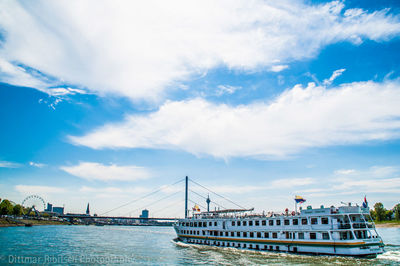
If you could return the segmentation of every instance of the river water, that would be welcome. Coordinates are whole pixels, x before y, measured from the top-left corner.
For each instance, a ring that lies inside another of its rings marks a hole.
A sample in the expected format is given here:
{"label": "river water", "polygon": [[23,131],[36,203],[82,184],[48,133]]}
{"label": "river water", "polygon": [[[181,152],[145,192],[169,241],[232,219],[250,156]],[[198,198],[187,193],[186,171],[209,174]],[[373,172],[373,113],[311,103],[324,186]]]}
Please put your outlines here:
{"label": "river water", "polygon": [[378,230],[386,245],[386,252],[375,259],[363,259],[342,257],[324,256],[292,255],[293,254],[234,250],[229,248],[199,247],[177,245],[171,241],[176,237],[173,227],[143,227],[109,226],[35,226],[30,228],[18,227],[0,228],[0,264],[12,263],[25,264],[84,264],[167,265],[271,265],[329,265],[333,264],[342,265],[400,265],[400,228],[379,228]]}

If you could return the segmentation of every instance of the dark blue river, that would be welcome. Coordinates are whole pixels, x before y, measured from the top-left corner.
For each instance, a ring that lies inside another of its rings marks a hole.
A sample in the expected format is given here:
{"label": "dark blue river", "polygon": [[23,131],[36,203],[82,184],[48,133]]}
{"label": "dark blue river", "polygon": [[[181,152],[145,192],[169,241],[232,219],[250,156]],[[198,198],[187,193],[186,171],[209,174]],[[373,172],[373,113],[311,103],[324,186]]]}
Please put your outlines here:
{"label": "dark blue river", "polygon": [[30,228],[20,227],[0,228],[0,264],[14,263],[19,264],[64,264],[73,265],[82,264],[169,265],[261,265],[283,264],[288,265],[328,265],[332,264],[347,265],[400,265],[400,228],[378,228],[379,232],[383,238],[386,245],[386,252],[375,259],[362,259],[326,256],[313,256],[251,251],[242,251],[225,248],[182,246],[177,245],[170,240],[176,237],[172,227],[136,227],[114,226],[35,226]]}

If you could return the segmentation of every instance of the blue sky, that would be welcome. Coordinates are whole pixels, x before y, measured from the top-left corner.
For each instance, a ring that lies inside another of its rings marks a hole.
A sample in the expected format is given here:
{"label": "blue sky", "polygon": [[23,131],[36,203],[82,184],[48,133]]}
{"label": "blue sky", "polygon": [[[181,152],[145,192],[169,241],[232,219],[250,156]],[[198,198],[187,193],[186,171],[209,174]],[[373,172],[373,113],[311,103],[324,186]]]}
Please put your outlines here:
{"label": "blue sky", "polygon": [[[88,201],[93,211],[100,214],[148,193],[161,186],[173,183],[186,175],[246,207],[255,207],[257,211],[267,210],[281,211],[288,207],[293,209],[293,195],[301,195],[313,206],[338,204],[342,201],[360,203],[366,194],[370,203],[381,201],[388,208],[399,202],[400,184],[400,7],[396,1],[280,1],[276,3],[261,1],[205,1],[201,3],[176,1],[140,3],[121,2],[120,6],[110,1],[89,1],[72,5],[67,1],[5,1],[0,4],[0,196],[20,203],[27,195],[37,194],[55,205],[65,205],[67,212],[84,212]],[[137,215],[140,209],[147,206],[153,216],[183,216],[183,183],[164,188],[155,196],[113,211],[112,215]],[[214,201],[226,207],[233,207],[230,203],[210,194]],[[191,200],[204,206],[204,199],[191,192]],[[194,185],[191,190],[206,196],[208,192]],[[162,203],[151,205],[153,201],[168,196]]]}

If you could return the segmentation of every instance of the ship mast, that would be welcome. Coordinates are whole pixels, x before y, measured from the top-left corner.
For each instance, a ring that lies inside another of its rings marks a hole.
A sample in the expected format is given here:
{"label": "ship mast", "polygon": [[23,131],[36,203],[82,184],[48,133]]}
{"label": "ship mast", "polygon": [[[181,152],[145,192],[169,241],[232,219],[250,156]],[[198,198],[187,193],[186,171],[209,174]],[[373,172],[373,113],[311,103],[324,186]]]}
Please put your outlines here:
{"label": "ship mast", "polygon": [[185,218],[187,218],[188,214],[188,176],[186,176],[185,181]]}

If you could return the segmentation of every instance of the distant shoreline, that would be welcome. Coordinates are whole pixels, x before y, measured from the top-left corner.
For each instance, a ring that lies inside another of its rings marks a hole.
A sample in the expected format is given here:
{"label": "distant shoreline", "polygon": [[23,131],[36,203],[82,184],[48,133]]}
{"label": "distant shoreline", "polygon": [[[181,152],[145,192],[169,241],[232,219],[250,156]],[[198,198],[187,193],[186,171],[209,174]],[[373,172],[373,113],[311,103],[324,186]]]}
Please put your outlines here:
{"label": "distant shoreline", "polygon": [[400,228],[400,222],[384,222],[380,223],[375,223],[375,226],[378,228]]}
{"label": "distant shoreline", "polygon": [[36,220],[31,220],[23,219],[17,220],[6,218],[0,218],[0,228],[3,227],[9,227],[26,226],[26,224],[33,225],[33,226],[40,225],[67,225],[71,223],[67,222],[54,221]]}

